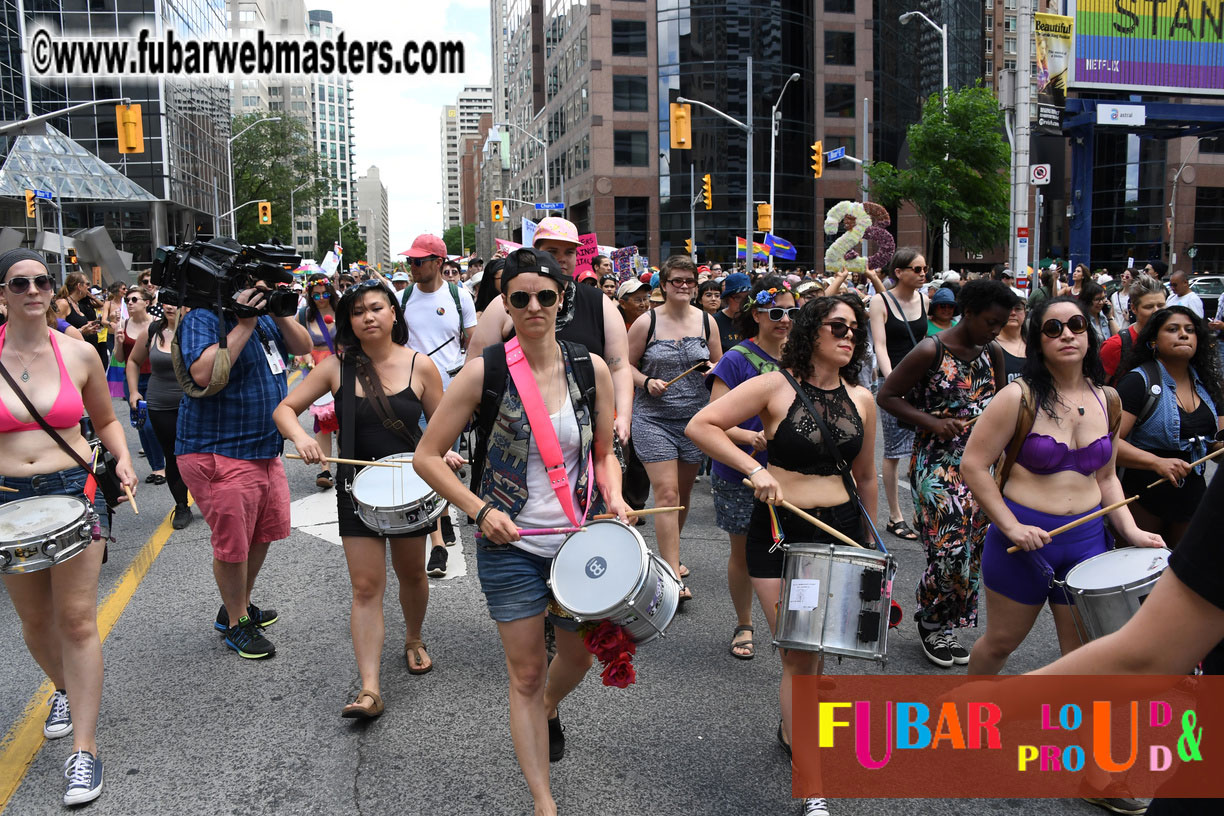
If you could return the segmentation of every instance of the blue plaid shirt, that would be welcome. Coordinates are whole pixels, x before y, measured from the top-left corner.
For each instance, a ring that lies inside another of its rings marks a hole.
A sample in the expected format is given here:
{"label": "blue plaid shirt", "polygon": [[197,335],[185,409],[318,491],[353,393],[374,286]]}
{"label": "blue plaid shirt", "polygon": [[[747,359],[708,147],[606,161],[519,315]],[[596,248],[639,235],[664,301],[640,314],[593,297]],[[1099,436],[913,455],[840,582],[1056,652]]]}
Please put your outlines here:
{"label": "blue plaid shirt", "polygon": [[[282,359],[289,359],[282,335],[272,317],[260,316],[256,329],[236,359],[232,359],[229,384],[211,397],[193,398],[184,395],[180,403],[177,424],[176,455],[195,453],[212,453],[243,460],[271,459],[282,455],[283,440],[272,419],[272,412],[287,394],[287,374],[272,375],[265,352],[264,337],[273,342]],[[218,316],[208,309],[193,309],[183,319],[178,334],[184,365],[190,367],[208,347],[218,342]],[[227,316],[225,326],[227,333],[236,325],[236,319]]]}

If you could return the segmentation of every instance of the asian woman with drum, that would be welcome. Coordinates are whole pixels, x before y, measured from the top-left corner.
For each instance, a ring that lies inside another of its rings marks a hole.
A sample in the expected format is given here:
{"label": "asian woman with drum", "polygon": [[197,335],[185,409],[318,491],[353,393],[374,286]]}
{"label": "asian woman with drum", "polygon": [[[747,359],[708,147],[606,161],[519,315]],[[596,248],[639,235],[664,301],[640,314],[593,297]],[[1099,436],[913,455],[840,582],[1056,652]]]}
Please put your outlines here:
{"label": "asian woman with drum", "polygon": [[[580,345],[556,340],[555,321],[562,294],[570,280],[550,254],[525,247],[509,254],[502,272],[502,289],[516,339],[490,347],[469,362],[450,384],[435,419],[428,426],[415,455],[414,468],[442,497],[476,519],[482,537],[477,542],[478,577],[504,648],[509,676],[509,715],[512,740],[538,816],[550,816],[558,811],[550,789],[548,763],[561,758],[565,746],[557,706],[580,682],[593,662],[574,620],[551,613],[550,570],[565,535],[520,536],[519,527],[561,528],[596,512],[601,503],[624,522],[627,509],[620,495],[620,469],[613,450],[613,381],[607,365]],[[477,494],[467,489],[444,463],[443,456],[483,402],[487,429],[487,459]],[[549,665],[545,648],[544,623],[546,612],[556,626],[556,656]],[[550,459],[557,456],[552,472],[545,469],[542,446]]]}
{"label": "asian woman with drum", "polygon": [[[301,426],[297,417],[326,392],[334,394],[343,458],[370,460],[414,452],[419,416],[433,417],[442,393],[441,375],[427,357],[406,347],[407,330],[403,314],[389,290],[376,280],[350,287],[337,306],[335,328],[339,355],[329,355],[318,363],[303,383],[291,392],[272,414],[279,430],[307,463],[325,463],[319,441]],[[434,667],[420,635],[430,591],[425,571],[425,537],[436,524],[436,517],[416,529],[390,535],[370,528],[359,516],[352,490],[353,474],[344,465],[337,486],[337,516],[352,587],[351,631],[362,687],[356,699],[342,710],[343,717],[366,719],[379,716],[384,710],[380,680],[381,655],[384,639],[383,597],[386,585],[386,540],[390,538],[392,564],[400,586],[400,602],[406,625],[405,659],[411,674],[425,674]],[[397,468],[379,468],[376,475],[395,480],[391,493],[402,484]],[[455,468],[459,466],[457,453],[447,458]],[[352,438],[353,449],[347,449],[346,440]]]}
{"label": "asian woman with drum", "polygon": [[[987,601],[987,629],[971,650],[969,674],[997,674],[1026,637],[1047,600],[1052,609],[1061,650],[1064,654],[1081,645],[1065,593],[1050,580],[1063,580],[1074,566],[1111,548],[1102,518],[1089,521],[1052,538],[1047,532],[1124,498],[1115,467],[1121,408],[1115,391],[1102,385],[1104,378],[1094,329],[1082,305],[1074,298],[1062,296],[1038,304],[1030,319],[1024,375],[996,394],[972,430],[962,461],[962,476],[991,522],[983,548],[982,575]],[[1125,505],[1109,513],[1112,528],[1130,545],[1162,548],[1161,536],[1141,530]],[[1000,488],[989,470],[1006,451],[1009,456],[999,471]],[[1025,552],[1007,552],[1013,543]]]}
{"label": "asian woman with drum", "polygon": [[[0,330],[0,364],[14,384],[0,383],[0,484],[18,491],[0,493],[0,505],[23,500],[32,503],[73,497],[66,510],[56,507],[50,514],[81,529],[78,541],[89,541],[73,555],[44,568],[22,573],[7,549],[0,556],[4,584],[20,618],[27,648],[56,688],[43,732],[50,739],[72,736],[74,750],[64,766],[68,784],[63,802],[70,805],[92,801],[102,792],[103,772],[95,736],[103,683],[102,651],[96,619],[98,579],[109,529],[105,499],[82,463],[92,458],[90,446],[82,436],[80,420],[87,410],[99,439],[117,458],[116,473],[123,484],[134,489],[137,483],[122,428],[115,417],[103,366],[93,345],[48,329],[45,315],[52,296],[53,277],[41,255],[23,248],[0,254],[0,281],[8,308],[8,321]],[[15,388],[19,390],[58,436],[54,439],[33,417]],[[44,530],[50,543],[67,528]],[[0,541],[10,541],[12,536],[0,534]]]}
{"label": "asian woman with drum", "polygon": [[[701,410],[688,424],[686,434],[713,459],[749,476],[755,496],[746,542],[747,571],[771,629],[777,637],[784,557],[771,529],[776,522],[788,543],[832,541],[828,534],[777,506],[785,499],[854,540],[870,540],[864,515],[875,518],[878,497],[875,462],[876,406],[870,390],[855,384],[866,353],[868,317],[856,294],[817,298],[798,311],[779,363],[798,382],[799,394],[781,370],[752,377]],[[813,651],[781,648],[783,672],[780,689],[781,718],[777,737],[789,754],[792,717],[792,678],[822,672],[822,657]],[[769,464],[764,468],[727,433],[758,415],[763,425]],[[805,802],[805,814],[828,814],[822,798]],[[821,423],[829,428],[838,457],[833,456],[819,428]],[[847,487],[851,477],[862,503],[861,509]],[[820,414],[819,423],[804,403],[811,403]],[[849,475],[839,470],[839,463],[848,463]]]}

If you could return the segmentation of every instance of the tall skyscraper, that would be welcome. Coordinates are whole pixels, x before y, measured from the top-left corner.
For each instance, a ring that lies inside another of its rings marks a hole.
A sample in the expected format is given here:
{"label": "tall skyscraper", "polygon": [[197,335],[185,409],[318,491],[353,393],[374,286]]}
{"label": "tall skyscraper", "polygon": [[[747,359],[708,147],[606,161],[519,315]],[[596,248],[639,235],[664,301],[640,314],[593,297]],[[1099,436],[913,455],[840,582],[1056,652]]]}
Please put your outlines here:
{"label": "tall skyscraper", "polygon": [[470,86],[465,88],[458,94],[455,105],[444,106],[441,116],[441,139],[443,178],[443,230],[459,224],[462,220],[462,202],[465,198],[470,202],[475,200],[476,194],[475,190],[462,190],[461,159],[464,140],[478,135],[480,116],[493,112],[493,93],[490,87]]}
{"label": "tall skyscraper", "polygon": [[356,184],[356,215],[360,232],[367,245],[366,260],[373,265],[381,264],[381,271],[390,270],[391,258],[389,231],[389,215],[387,189],[381,181],[378,166],[371,165],[364,175],[358,178]]}
{"label": "tall skyscraper", "polygon": [[[352,83],[344,76],[334,74],[316,76],[314,84],[313,105],[317,148],[323,177],[332,179],[330,193],[323,198],[322,209],[337,209],[341,224],[355,218],[354,201],[356,197],[353,148],[355,140],[352,125]],[[335,40],[342,30],[334,24],[332,11],[315,9],[308,12],[308,30],[311,37]]]}

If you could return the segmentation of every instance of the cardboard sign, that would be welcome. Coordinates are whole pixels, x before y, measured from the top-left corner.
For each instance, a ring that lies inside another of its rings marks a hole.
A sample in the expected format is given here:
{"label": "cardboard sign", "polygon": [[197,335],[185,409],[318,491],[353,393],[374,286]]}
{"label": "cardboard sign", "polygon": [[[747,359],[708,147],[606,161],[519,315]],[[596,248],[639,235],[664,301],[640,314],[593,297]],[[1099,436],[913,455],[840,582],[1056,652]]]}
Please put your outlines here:
{"label": "cardboard sign", "polygon": [[610,252],[609,257],[613,260],[614,269],[620,281],[623,282],[634,275],[635,259],[639,251],[635,245],[620,249],[616,249]]}
{"label": "cardboard sign", "polygon": [[575,274],[580,273],[586,270],[592,270],[595,257],[600,254],[596,234],[591,233],[578,236],[582,244],[577,248]]}
{"label": "cardboard sign", "polygon": [[522,217],[522,246],[532,247],[534,243],[534,238],[537,228],[537,223],[525,217]]}

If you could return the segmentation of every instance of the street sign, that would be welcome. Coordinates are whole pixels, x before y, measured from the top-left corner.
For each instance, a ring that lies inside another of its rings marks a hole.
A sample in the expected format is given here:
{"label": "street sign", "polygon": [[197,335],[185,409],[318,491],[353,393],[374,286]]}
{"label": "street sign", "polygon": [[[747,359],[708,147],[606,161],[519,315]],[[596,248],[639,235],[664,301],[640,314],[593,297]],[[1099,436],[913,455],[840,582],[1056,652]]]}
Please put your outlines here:
{"label": "street sign", "polygon": [[844,145],[826,153],[826,161],[831,162],[836,161],[844,157],[846,152]]}
{"label": "street sign", "polygon": [[1017,227],[1017,236],[1021,238],[1029,238],[1029,227]]}
{"label": "street sign", "polygon": [[34,192],[36,198],[48,200],[53,200],[54,196],[52,192],[40,190],[35,189]]}
{"label": "street sign", "polygon": [[1030,169],[1030,183],[1033,185],[1047,185],[1050,180],[1050,172],[1051,168],[1050,164],[1033,164]]}
{"label": "street sign", "polygon": [[536,210],[552,210],[559,211],[564,209],[564,204],[561,202],[538,202],[533,205]]}

